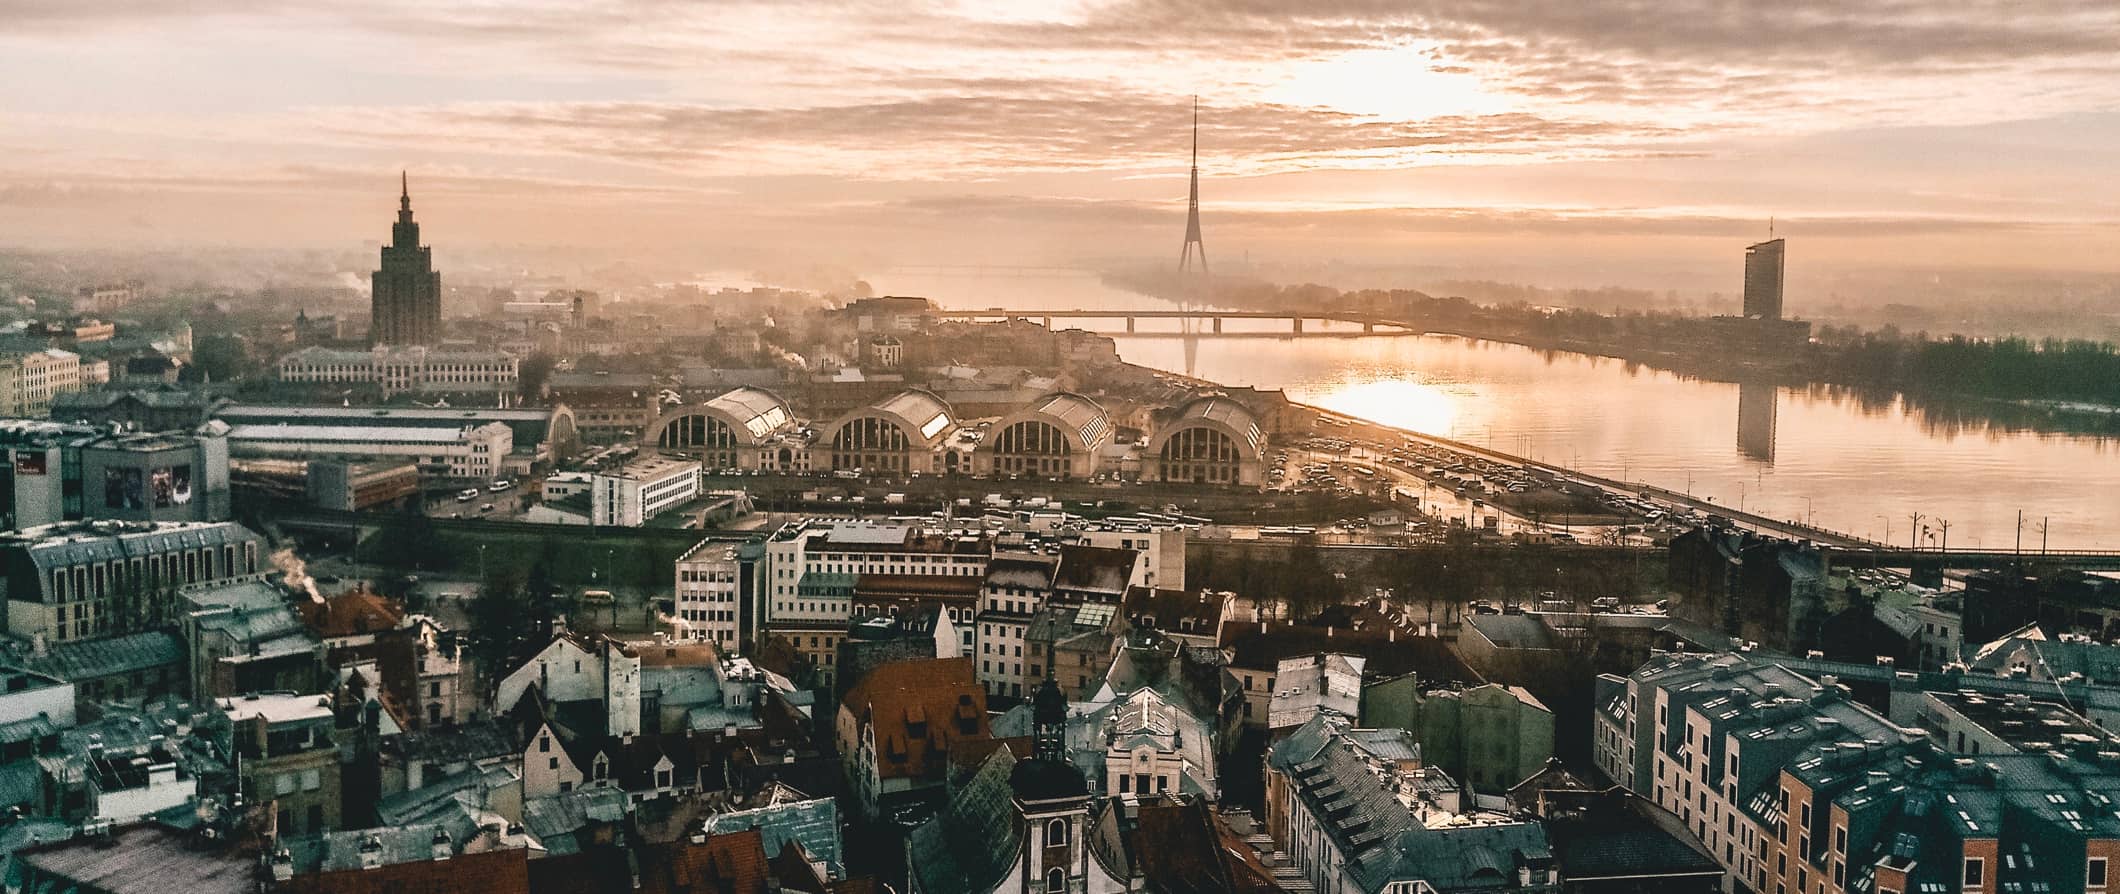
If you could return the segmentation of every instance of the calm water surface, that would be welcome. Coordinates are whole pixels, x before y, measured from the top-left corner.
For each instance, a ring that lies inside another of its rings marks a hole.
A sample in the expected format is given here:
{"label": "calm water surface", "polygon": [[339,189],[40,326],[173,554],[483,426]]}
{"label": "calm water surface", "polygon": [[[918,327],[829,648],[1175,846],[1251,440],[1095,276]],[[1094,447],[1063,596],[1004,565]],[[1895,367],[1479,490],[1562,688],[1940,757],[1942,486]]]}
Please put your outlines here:
{"label": "calm water surface", "polygon": [[[1950,546],[2011,549],[2016,543],[2018,511],[2024,512],[2023,544],[2037,550],[2043,518],[2053,548],[2120,548],[2120,442],[2102,438],[1938,426],[1897,401],[1878,406],[1798,390],[1698,381],[1606,359],[1440,336],[1286,339],[1183,337],[1175,322],[1140,322],[1144,334],[1159,325],[1170,334],[1119,337],[1119,353],[1128,361],[1236,385],[1285,389],[1293,399],[1398,427],[1445,436],[1625,480],[1646,481],[1780,518],[1811,518],[1822,526],[1869,537],[1909,543],[1911,515],[1919,512],[1931,546],[1945,536],[1938,519],[1948,520]],[[1170,307],[1164,301],[1104,286],[1095,277],[885,277],[870,277],[881,293],[926,295],[945,307],[1140,309]],[[1282,331],[1287,323],[1230,321],[1224,331]]]}

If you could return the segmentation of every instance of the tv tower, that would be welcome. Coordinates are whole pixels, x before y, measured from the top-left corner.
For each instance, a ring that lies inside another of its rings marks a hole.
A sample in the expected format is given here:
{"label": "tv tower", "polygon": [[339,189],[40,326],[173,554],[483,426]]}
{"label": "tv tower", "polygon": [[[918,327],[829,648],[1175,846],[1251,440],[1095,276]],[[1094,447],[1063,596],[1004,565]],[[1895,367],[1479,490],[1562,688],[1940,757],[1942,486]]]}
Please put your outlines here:
{"label": "tv tower", "polygon": [[1208,265],[1205,254],[1199,215],[1198,130],[1198,103],[1196,95],[1193,103],[1192,156],[1190,179],[1188,217],[1184,244],[1181,250],[1179,273],[1191,273],[1193,260],[1197,256],[1200,275],[1209,275]]}

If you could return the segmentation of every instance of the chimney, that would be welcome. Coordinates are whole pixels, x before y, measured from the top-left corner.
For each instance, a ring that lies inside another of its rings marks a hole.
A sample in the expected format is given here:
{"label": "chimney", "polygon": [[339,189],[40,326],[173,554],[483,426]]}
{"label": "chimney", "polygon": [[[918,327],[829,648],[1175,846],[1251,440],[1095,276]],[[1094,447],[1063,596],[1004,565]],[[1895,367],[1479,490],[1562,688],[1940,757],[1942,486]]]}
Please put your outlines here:
{"label": "chimney", "polygon": [[436,862],[449,860],[453,854],[453,849],[451,839],[444,827],[437,825],[431,841],[431,857]]}
{"label": "chimney", "polygon": [[363,870],[371,870],[379,868],[382,864],[383,848],[378,835],[371,834],[364,837],[359,848],[360,865]]}
{"label": "chimney", "polygon": [[270,858],[270,871],[274,881],[284,883],[290,881],[293,875],[293,866],[291,854],[283,844],[273,852]]}

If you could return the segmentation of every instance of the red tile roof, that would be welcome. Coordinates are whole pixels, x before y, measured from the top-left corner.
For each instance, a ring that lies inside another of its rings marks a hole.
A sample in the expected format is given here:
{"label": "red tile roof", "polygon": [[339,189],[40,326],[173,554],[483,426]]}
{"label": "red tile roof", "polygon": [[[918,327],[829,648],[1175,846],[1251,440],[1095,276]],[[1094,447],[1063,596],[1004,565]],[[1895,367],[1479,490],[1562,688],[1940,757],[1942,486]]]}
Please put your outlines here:
{"label": "red tile roof", "polygon": [[395,629],[404,618],[403,607],[390,598],[362,589],[355,589],[327,598],[321,603],[313,601],[299,603],[299,610],[306,625],[321,638],[327,639],[375,633]]}
{"label": "red tile roof", "polygon": [[371,869],[358,869],[301,875],[272,887],[275,894],[376,894],[380,892],[422,892],[426,894],[529,894],[528,850],[518,848],[457,855],[443,861],[421,861],[393,864]]}
{"label": "red tile roof", "polygon": [[985,692],[975,681],[971,658],[900,660],[879,665],[848,692],[841,705],[861,723],[874,729],[879,778],[939,778],[954,742],[990,738]]}

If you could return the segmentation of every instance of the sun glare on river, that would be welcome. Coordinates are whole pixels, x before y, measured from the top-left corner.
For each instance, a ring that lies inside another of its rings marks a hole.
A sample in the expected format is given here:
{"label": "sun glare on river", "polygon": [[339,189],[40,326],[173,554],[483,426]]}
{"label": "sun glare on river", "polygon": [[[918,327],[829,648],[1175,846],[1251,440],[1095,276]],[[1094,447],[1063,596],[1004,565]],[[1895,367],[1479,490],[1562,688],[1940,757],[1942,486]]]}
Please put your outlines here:
{"label": "sun glare on river", "polygon": [[1324,385],[1290,389],[1293,397],[1328,409],[1387,425],[1443,437],[1455,437],[1461,414],[1460,397],[1438,385],[1403,379]]}

